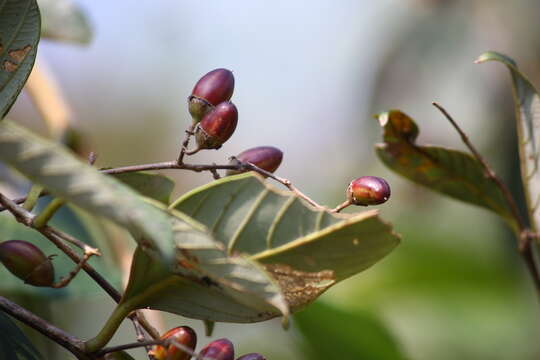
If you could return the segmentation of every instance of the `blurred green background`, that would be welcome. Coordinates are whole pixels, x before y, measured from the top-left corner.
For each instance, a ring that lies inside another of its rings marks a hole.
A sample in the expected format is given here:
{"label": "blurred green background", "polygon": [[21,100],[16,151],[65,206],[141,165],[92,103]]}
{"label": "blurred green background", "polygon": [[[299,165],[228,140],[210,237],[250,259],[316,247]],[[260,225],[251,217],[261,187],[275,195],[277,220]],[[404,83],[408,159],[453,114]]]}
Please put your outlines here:
{"label": "blurred green background", "polygon": [[[402,236],[402,245],[371,269],[331,289],[311,307],[295,316],[291,330],[283,331],[278,320],[252,325],[217,324],[213,338],[228,337],[236,344],[238,354],[257,351],[271,359],[412,359],[416,360],[477,359],[537,359],[540,355],[540,312],[535,292],[516,250],[512,234],[494,214],[429,192],[395,175],[379,163],[372,149],[381,134],[372,114],[396,108],[414,117],[422,131],[419,142],[465,149],[458,136],[430,103],[437,100],[451,112],[495,169],[520,194],[513,108],[508,74],[499,66],[473,64],[473,60],[485,50],[496,50],[512,56],[534,83],[540,84],[540,2],[533,0],[451,0],[233,1],[77,1],[92,24],[93,40],[85,46],[42,40],[37,59],[47,65],[58,82],[71,109],[71,126],[83,136],[86,147],[98,153],[97,166],[117,166],[175,159],[189,118],[185,101],[197,79],[213,68],[224,67],[234,71],[237,86],[233,97],[240,114],[237,131],[221,150],[198,153],[193,160],[199,163],[224,163],[229,156],[256,145],[272,145],[284,150],[284,162],[277,172],[319,202],[333,207],[342,201],[347,182],[362,175],[384,176],[392,186],[392,199],[379,210]],[[114,303],[97,290],[90,295],[68,297],[48,302],[44,298],[35,306],[38,312],[81,338],[91,337],[102,327]],[[44,133],[44,126],[27,95],[21,95],[10,117]],[[175,195],[212,180],[209,173],[163,172],[176,180]],[[206,343],[201,322],[166,315],[162,330],[187,323],[201,333],[200,346]],[[126,322],[114,343],[135,340],[131,326]],[[68,358],[62,350],[55,350],[43,340],[39,347],[52,358]],[[143,359],[142,351],[132,353]]]}

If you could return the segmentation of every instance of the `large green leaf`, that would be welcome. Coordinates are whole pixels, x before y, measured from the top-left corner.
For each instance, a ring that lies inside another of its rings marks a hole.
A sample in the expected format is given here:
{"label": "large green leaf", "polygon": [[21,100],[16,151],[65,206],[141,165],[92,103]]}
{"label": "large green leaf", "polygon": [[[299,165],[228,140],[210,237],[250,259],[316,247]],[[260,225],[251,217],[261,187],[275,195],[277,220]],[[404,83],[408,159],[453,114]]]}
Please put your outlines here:
{"label": "large green leaf", "polygon": [[540,201],[540,97],[534,85],[519,71],[515,62],[510,58],[502,54],[495,52],[485,52],[474,62],[481,63],[488,61],[496,61],[506,65],[511,74],[516,112],[517,130],[519,141],[518,141],[520,153],[522,178],[524,185],[528,209],[533,229],[537,231],[540,230],[540,211],[539,211]]}
{"label": "large green leaf", "polygon": [[85,13],[78,5],[71,0],[38,0],[39,6],[41,10],[42,20],[42,36],[54,40],[65,41],[83,44],[89,43],[92,38],[92,31],[89,22]]}
{"label": "large green leaf", "polygon": [[356,309],[348,311],[320,302],[316,302],[306,310],[294,315],[295,323],[304,337],[306,344],[305,350],[307,354],[307,358],[311,360],[346,359],[402,360],[406,359],[395,339],[380,320],[368,312]]}
{"label": "large green leaf", "polygon": [[264,270],[259,264],[239,254],[228,255],[223,244],[214,240],[206,228],[179,212],[172,210],[170,218],[174,232],[174,241],[171,245],[176,252],[176,261],[172,267],[167,267],[158,261],[154,260],[138,249],[134,257],[129,283],[121,304],[129,303],[130,309],[135,303],[137,308],[148,307],[180,314],[185,316],[204,320],[226,322],[253,322],[265,320],[282,314],[287,315],[288,307],[278,285]]}
{"label": "large green leaf", "polygon": [[39,360],[43,358],[24,334],[4,312],[0,311],[0,360]]}
{"label": "large green leaf", "polygon": [[224,178],[194,190],[184,195],[171,206],[206,225],[217,240],[223,244],[229,254],[249,254],[252,259],[264,264],[265,268],[279,283],[293,312],[308,304],[332,285],[367,268],[389,253],[399,243],[399,237],[391,231],[391,227],[379,219],[375,210],[353,215],[338,215],[315,209],[289,191],[280,191],[264,183],[261,177],[252,172]]}
{"label": "large green leaf", "polygon": [[31,71],[35,60],[40,34],[40,15],[38,7],[35,0],[0,0],[0,115],[2,119],[8,111],[22,89]]}
{"label": "large green leaf", "polygon": [[0,125],[0,160],[4,161],[33,181],[43,186],[54,195],[65,199],[97,216],[105,217],[128,228],[133,232],[142,234],[146,237],[143,246],[144,250],[157,256],[157,253],[169,259],[173,256],[171,245],[173,237],[168,217],[159,209],[145,201],[137,193],[113,178],[102,174],[96,169],[82,162],[60,145],[39,137],[9,121],[3,121]]}
{"label": "large green leaf", "polygon": [[383,129],[383,143],[377,144],[375,148],[378,156],[388,167],[403,176],[419,184],[454,198],[492,210],[509,222],[511,226],[515,226],[513,218],[502,193],[493,181],[485,176],[482,166],[475,158],[468,154],[460,151],[433,146],[421,146],[416,144],[416,139],[419,133],[418,127],[410,117],[398,110],[392,110],[378,115],[379,122]]}
{"label": "large green leaf", "polygon": [[[134,256],[128,285],[122,299],[99,334],[93,339],[86,342],[86,349],[91,352],[102,348],[110,339],[122,321],[131,311],[141,308],[148,308],[170,312],[193,318],[210,321],[245,323],[256,322],[283,315],[286,323],[289,311],[285,297],[276,281],[270,276],[260,264],[240,254],[228,254],[223,244],[213,239],[208,229],[182,213],[171,209],[169,218],[170,224],[174,232],[174,240],[169,244],[175,255],[175,262],[168,266],[162,262],[154,259],[138,247]],[[141,238],[139,242],[144,243],[145,239]]]}

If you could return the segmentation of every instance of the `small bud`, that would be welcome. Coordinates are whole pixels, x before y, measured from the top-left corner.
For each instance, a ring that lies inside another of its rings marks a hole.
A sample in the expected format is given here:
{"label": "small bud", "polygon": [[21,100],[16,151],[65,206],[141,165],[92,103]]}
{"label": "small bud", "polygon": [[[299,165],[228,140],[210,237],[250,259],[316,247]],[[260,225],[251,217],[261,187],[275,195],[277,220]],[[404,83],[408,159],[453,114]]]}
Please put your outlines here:
{"label": "small bud", "polygon": [[31,285],[44,287],[51,286],[54,281],[54,268],[49,258],[36,246],[26,241],[18,240],[11,240],[0,243],[0,261],[12,274],[21,279],[26,283]]}
{"label": "small bud", "polygon": [[222,102],[204,116],[198,126],[195,134],[198,146],[201,149],[217,149],[232,136],[236,128],[238,119],[238,112],[236,106],[231,102]]}
{"label": "small bud", "polygon": [[189,107],[189,111],[193,118],[195,123],[199,122],[213,107],[223,102],[230,100],[234,90],[234,77],[231,71],[224,69],[215,69],[202,77],[197,83],[193,89],[191,96],[188,99]]}
{"label": "small bud", "polygon": [[[282,161],[283,155],[282,151],[274,147],[268,146],[261,146],[246,150],[241,153],[236,157],[239,161],[252,163],[254,165],[262,169],[272,173],[278,168]],[[248,170],[228,170],[226,175],[232,175],[247,171]],[[235,164],[232,160],[230,164]]]}
{"label": "small bud", "polygon": [[[195,331],[191,328],[187,326],[182,326],[171,329],[161,336],[161,340],[173,339],[177,342],[192,350],[192,351],[196,348],[197,338]],[[190,353],[178,348],[175,344],[172,343],[167,347],[159,345],[154,346],[150,353],[156,360],[188,360],[192,357]]]}
{"label": "small bud", "polygon": [[234,347],[232,343],[227,339],[222,338],[214,341],[210,343],[206,346],[200,351],[200,355],[201,359],[214,360],[234,360]]}
{"label": "small bud", "polygon": [[347,188],[347,198],[352,204],[365,206],[381,204],[387,201],[391,195],[390,187],[384,179],[372,176],[363,176],[352,181]]}
{"label": "small bud", "polygon": [[266,358],[262,355],[258,353],[248,353],[250,354],[246,354],[237,358],[236,360],[266,360]]}

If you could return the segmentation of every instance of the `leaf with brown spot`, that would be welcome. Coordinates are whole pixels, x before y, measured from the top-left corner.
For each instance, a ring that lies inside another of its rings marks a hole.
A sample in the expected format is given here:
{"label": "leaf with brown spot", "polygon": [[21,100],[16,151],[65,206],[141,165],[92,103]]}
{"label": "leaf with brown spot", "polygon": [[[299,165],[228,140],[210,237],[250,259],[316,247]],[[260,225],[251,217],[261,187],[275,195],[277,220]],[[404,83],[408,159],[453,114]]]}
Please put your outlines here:
{"label": "leaf with brown spot", "polygon": [[330,286],[370,267],[393,250],[399,244],[399,236],[392,231],[391,226],[380,219],[376,210],[349,215],[335,214],[314,208],[289,191],[281,191],[268,184],[259,176],[251,172],[224,178],[191,191],[172,204],[171,208],[177,209],[207,226],[216,240],[223,244],[229,254],[243,254],[263,264],[282,287],[293,311],[312,301]]}
{"label": "leaf with brown spot", "polygon": [[24,60],[27,55],[31,49],[32,47],[28,45],[21,49],[13,50],[8,51],[9,56],[16,62],[19,63]]}
{"label": "leaf with brown spot", "polygon": [[377,154],[384,164],[394,171],[414,182],[454,198],[489,209],[502,217],[514,228],[515,223],[503,195],[494,182],[486,177],[482,166],[473,156],[460,151],[433,146],[422,146],[416,144],[416,139],[419,133],[418,127],[412,119],[398,109],[376,115],[383,130],[383,143],[377,144],[375,148]]}
{"label": "leaf with brown spot", "polygon": [[2,66],[0,69],[0,115],[2,119],[9,110],[24,86],[33,66],[37,51],[37,47],[40,36],[41,22],[39,10],[35,0],[19,0],[15,1],[4,1],[0,7],[0,37],[3,41],[0,51],[0,62]]}

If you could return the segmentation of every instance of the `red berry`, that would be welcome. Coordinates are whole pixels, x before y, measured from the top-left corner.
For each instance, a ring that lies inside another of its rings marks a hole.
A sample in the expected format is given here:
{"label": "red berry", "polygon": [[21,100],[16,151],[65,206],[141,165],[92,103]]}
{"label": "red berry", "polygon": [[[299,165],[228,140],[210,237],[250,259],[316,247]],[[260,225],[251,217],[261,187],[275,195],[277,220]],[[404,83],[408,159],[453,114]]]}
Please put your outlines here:
{"label": "red berry", "polygon": [[248,353],[250,354],[246,354],[237,358],[236,360],[266,360],[266,358],[262,355],[258,353]]}
{"label": "red berry", "polygon": [[36,286],[51,286],[54,281],[54,268],[49,258],[37,247],[30,242],[19,240],[10,240],[0,243],[0,262],[14,275],[23,280],[25,283]]}
{"label": "red berry", "polygon": [[231,71],[224,69],[215,69],[202,77],[197,83],[193,89],[192,94],[188,99],[189,105],[189,110],[195,122],[200,121],[212,108],[222,102],[230,100],[234,90],[234,77]]}
{"label": "red berry", "polygon": [[352,181],[347,188],[347,197],[352,204],[365,206],[381,204],[385,202],[389,199],[391,193],[389,184],[382,178],[371,176],[363,176]]}
{"label": "red berry", "polygon": [[213,341],[206,346],[200,351],[200,355],[201,359],[212,360],[234,360],[234,347],[232,343],[227,339],[224,338]]}
{"label": "red berry", "polygon": [[199,148],[204,149],[217,149],[232,136],[236,128],[238,120],[238,112],[236,106],[231,102],[222,102],[209,112],[200,122],[195,135]]}
{"label": "red berry", "polygon": [[[278,168],[282,161],[283,155],[282,151],[274,147],[268,146],[261,146],[246,150],[241,153],[236,157],[239,161],[252,163],[254,165],[262,169],[272,173]],[[237,174],[248,170],[228,170],[226,175],[230,175]],[[231,162],[232,165],[234,162]]]}
{"label": "red berry", "polygon": [[[161,340],[173,339],[180,344],[181,344],[193,351],[196,348],[197,338],[195,331],[191,328],[187,326],[182,326],[171,329],[161,336]],[[150,353],[158,360],[189,360],[192,356],[191,354],[178,347],[173,343],[172,343],[166,347],[159,345],[154,346]]]}

